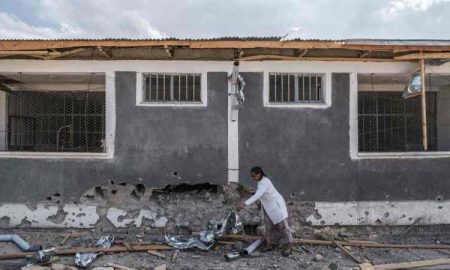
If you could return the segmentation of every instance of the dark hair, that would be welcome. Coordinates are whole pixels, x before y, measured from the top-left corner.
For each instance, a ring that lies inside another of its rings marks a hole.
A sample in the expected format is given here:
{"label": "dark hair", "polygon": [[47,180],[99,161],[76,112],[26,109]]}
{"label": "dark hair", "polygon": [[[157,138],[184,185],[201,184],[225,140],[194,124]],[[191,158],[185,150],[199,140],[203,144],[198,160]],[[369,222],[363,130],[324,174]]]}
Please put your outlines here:
{"label": "dark hair", "polygon": [[257,166],[256,166],[252,168],[251,171],[251,172],[255,174],[259,174],[262,176],[260,177],[265,177],[266,175],[262,169],[261,167]]}

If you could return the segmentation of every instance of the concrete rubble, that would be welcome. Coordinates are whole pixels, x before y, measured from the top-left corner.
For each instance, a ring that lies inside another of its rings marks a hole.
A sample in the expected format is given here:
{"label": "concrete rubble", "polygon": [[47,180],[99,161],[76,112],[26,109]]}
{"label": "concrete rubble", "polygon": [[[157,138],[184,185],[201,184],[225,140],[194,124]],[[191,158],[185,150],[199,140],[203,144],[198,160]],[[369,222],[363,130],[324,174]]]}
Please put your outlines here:
{"label": "concrete rubble", "polygon": [[[326,211],[317,209],[315,205],[307,202],[287,201],[290,214],[290,222],[295,238],[294,253],[288,257],[281,256],[280,249],[262,253],[258,247],[261,243],[257,235],[263,235],[261,213],[256,207],[237,212],[243,227],[235,235],[204,232],[216,232],[220,226],[226,227],[224,220],[240,201],[249,196],[249,192],[238,185],[225,186],[199,185],[168,186],[163,189],[152,189],[139,184],[119,183],[109,183],[103,186],[94,187],[84,193],[80,200],[70,205],[60,197],[60,204],[52,205],[45,203],[25,206],[22,213],[13,212],[9,206],[0,206],[10,214],[7,226],[0,226],[0,234],[18,235],[32,245],[41,245],[44,251],[53,249],[52,253],[44,254],[39,261],[33,252],[26,255],[12,242],[0,242],[0,269],[55,270],[66,270],[83,269],[74,262],[76,254],[96,253],[95,258],[84,269],[104,270],[163,269],[356,269],[376,269],[377,265],[416,261],[416,265],[427,264],[444,264],[441,269],[448,269],[445,258],[450,255],[443,250],[450,249],[450,229],[445,226],[424,226],[417,222],[408,226],[322,226],[314,224],[313,219],[320,223]],[[165,235],[175,236],[179,239],[198,239],[212,246],[203,250],[190,247],[178,250],[176,245],[168,245]],[[113,239],[108,246],[96,245],[97,239]],[[35,211],[45,212],[46,218]],[[250,247],[244,257],[243,249]],[[29,226],[36,223],[43,226]]]}

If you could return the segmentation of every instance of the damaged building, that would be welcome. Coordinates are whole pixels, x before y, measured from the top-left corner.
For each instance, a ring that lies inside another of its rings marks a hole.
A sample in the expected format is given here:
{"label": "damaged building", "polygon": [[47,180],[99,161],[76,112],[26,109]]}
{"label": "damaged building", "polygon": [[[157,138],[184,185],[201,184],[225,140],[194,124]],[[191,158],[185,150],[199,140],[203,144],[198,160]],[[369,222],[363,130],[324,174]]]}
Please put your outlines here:
{"label": "damaged building", "polygon": [[[408,225],[420,219],[421,224],[450,224],[450,218],[443,214],[450,209],[450,105],[450,40],[294,40],[282,41],[278,38],[222,38],[216,39],[183,40],[177,39],[147,40],[106,39],[102,40],[0,40],[0,227],[58,227],[89,228],[106,219],[115,227],[141,226],[150,220],[153,227],[160,228],[170,224],[192,226],[189,222],[203,226],[205,217],[212,218],[227,201],[230,207],[242,198],[232,194],[241,192],[241,186],[252,188],[248,170],[255,165],[262,166],[288,202],[293,226],[298,222],[316,225]],[[181,193],[198,190],[203,204],[191,203]],[[157,198],[171,192],[179,195],[173,206],[168,206]],[[405,89],[414,86],[414,80],[420,80],[419,88],[409,94]],[[196,214],[190,222],[182,213]],[[256,218],[243,215],[249,225]],[[176,207],[184,210],[175,215]]]}

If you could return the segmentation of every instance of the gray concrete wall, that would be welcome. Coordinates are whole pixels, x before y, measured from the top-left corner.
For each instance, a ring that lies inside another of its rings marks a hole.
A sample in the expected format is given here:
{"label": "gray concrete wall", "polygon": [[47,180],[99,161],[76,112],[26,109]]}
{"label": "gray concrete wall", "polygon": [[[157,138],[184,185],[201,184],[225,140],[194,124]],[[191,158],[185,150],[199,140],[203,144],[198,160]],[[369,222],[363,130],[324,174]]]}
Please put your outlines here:
{"label": "gray concrete wall", "polygon": [[350,160],[349,154],[349,74],[332,74],[332,105],[329,109],[287,108],[263,107],[263,73],[244,73],[246,84],[246,103],[239,114],[240,180],[248,186],[255,186],[249,179],[249,169],[256,165],[263,167],[276,186],[287,198],[294,197],[301,200],[322,201],[384,200],[429,200],[450,198],[450,159],[406,159]]}
{"label": "gray concrete wall", "polygon": [[437,95],[437,128],[438,150],[441,151],[450,151],[450,115],[449,111],[450,105],[450,87],[445,87],[438,90]]}
{"label": "gray concrete wall", "polygon": [[208,107],[135,107],[136,72],[116,72],[116,125],[115,157],[111,160],[34,159],[0,159],[0,202],[30,202],[42,200],[57,193],[61,194],[63,200],[77,200],[83,192],[94,186],[104,184],[112,180],[116,182],[143,183],[151,187],[163,187],[168,184],[202,182],[223,184],[227,183],[227,92],[228,82],[226,73],[208,73]]}
{"label": "gray concrete wall", "polygon": [[[279,190],[288,198],[317,201],[385,200],[425,200],[450,198],[450,159],[417,159],[351,160],[349,154],[349,74],[332,74],[332,107],[325,109],[297,108],[269,108],[263,106],[263,73],[243,73],[246,83],[246,102],[239,115],[239,140],[240,178],[242,183],[248,186],[255,186],[249,179],[249,169],[256,165],[263,166]],[[0,159],[0,202],[26,202],[39,201],[58,192],[65,201],[77,200],[84,191],[112,180],[116,182],[142,183],[152,187],[162,187],[168,184],[187,183],[209,183],[226,184],[227,180],[227,73],[208,73],[208,107],[135,107],[135,72],[116,72],[116,124],[115,157],[111,160],[27,159]]]}

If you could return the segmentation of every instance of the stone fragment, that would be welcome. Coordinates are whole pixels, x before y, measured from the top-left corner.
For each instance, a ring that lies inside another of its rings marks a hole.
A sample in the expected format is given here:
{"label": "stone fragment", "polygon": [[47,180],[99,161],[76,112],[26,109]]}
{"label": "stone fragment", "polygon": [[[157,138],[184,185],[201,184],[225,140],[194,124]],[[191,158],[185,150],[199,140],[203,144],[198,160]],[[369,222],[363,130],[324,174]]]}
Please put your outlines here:
{"label": "stone fragment", "polygon": [[164,264],[154,267],[154,270],[166,270],[167,268],[166,264]]}
{"label": "stone fragment", "polygon": [[314,261],[319,262],[323,260],[323,256],[320,254],[316,254],[313,259]]}

